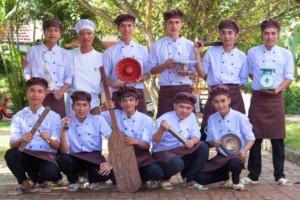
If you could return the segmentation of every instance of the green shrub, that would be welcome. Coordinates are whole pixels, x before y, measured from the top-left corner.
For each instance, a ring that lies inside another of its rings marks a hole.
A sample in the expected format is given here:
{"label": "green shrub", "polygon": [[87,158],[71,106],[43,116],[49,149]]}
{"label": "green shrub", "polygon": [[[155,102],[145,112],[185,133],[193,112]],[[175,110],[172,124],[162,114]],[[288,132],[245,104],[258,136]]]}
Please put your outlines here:
{"label": "green shrub", "polygon": [[295,83],[293,83],[283,92],[285,104],[285,110],[286,114],[295,115],[299,115],[300,113],[300,87]]}

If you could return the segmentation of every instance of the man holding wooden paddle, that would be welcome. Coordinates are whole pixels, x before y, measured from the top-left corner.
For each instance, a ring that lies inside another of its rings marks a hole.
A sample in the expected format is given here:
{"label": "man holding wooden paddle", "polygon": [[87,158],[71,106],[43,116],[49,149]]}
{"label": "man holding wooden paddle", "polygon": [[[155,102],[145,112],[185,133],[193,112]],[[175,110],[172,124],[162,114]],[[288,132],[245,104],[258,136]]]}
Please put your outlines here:
{"label": "man holding wooden paddle", "polygon": [[[154,158],[152,158],[149,150],[152,139],[152,128],[153,122],[151,118],[145,114],[140,112],[136,109],[138,102],[138,98],[136,90],[134,87],[125,87],[121,88],[117,91],[117,95],[119,98],[119,102],[122,108],[121,110],[117,109],[114,110],[119,128],[122,132],[126,134],[126,144],[134,147],[136,157],[142,181],[142,188],[145,189],[147,188],[147,181],[160,181],[163,177],[163,169],[157,162]],[[105,117],[110,124],[112,123],[108,111],[100,113]],[[114,109],[114,105],[107,102],[108,105],[110,105],[110,109]]]}
{"label": "man holding wooden paddle", "polygon": [[46,181],[57,181],[61,179],[60,170],[55,160],[57,150],[60,143],[60,139],[59,135],[61,128],[60,116],[52,111],[45,112],[48,108],[43,107],[42,103],[47,94],[46,91],[48,87],[48,83],[44,78],[33,77],[26,82],[27,90],[27,96],[29,103],[29,107],[26,107],[13,116],[11,126],[10,149],[5,153],[5,158],[7,165],[13,174],[17,179],[19,185],[8,193],[12,195],[19,195],[31,189],[26,172],[33,173],[37,175],[38,190],[41,192],[50,192],[50,188],[48,186]]}
{"label": "man holding wooden paddle", "polygon": [[[201,142],[197,118],[193,112],[194,106],[196,99],[192,94],[185,92],[181,92],[176,94],[174,101],[174,111],[167,112],[156,120],[153,137],[153,148],[152,150],[154,158],[158,160],[164,171],[164,176],[160,183],[161,187],[167,190],[171,190],[173,187],[170,182],[170,178],[181,171],[182,176],[186,178],[187,185],[199,189],[194,177],[196,173],[208,159],[209,148],[207,143]],[[180,135],[183,139],[179,141],[171,132],[176,131],[176,135]]]}
{"label": "man holding wooden paddle", "polygon": [[89,188],[93,190],[97,190],[101,188],[99,183],[107,181],[110,178],[112,178],[111,166],[102,154],[102,135],[108,139],[112,130],[106,121],[102,116],[90,114],[90,103],[92,98],[91,94],[84,91],[75,91],[71,96],[73,104],[72,106],[74,113],[70,118],[65,118],[62,120],[63,126],[61,133],[61,143],[60,148],[61,154],[57,156],[57,161],[63,173],[65,173],[70,184],[67,188],[68,191],[77,191],[79,187],[79,178],[78,173],[86,173],[89,183]]}
{"label": "man holding wooden paddle", "polygon": [[[220,46],[214,46],[208,49],[204,56],[202,63],[198,61],[197,65],[199,76],[203,78],[207,75],[207,83],[210,90],[220,84],[228,85],[226,86],[229,87],[230,91],[231,102],[230,106],[234,109],[241,112],[241,113],[245,113],[244,103],[241,94],[240,87],[247,84],[248,80],[249,72],[247,65],[247,57],[243,52],[236,48],[235,43],[238,37],[239,29],[237,23],[233,20],[224,20],[219,23],[218,27],[219,31],[219,35],[222,45]],[[203,118],[201,126],[202,140],[205,140],[206,135],[204,129],[207,125],[208,117],[216,111],[210,101],[207,101],[205,105]],[[195,45],[194,49],[196,56],[197,60],[201,60],[200,52],[201,48]]]}

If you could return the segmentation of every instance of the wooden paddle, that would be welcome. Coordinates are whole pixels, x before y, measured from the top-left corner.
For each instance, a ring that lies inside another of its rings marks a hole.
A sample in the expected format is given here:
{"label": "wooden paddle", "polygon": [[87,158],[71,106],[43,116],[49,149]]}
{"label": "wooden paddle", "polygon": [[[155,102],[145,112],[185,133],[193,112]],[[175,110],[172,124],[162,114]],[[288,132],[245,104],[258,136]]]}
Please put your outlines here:
{"label": "wooden paddle", "polygon": [[[118,127],[114,110],[109,110],[110,116],[112,123],[112,133],[108,141],[109,158],[112,165],[117,185],[118,189],[122,192],[135,192],[140,188],[141,184],[141,179],[134,149],[132,145],[126,145],[126,135],[120,131]],[[104,68],[105,67],[100,67],[101,79],[102,80],[106,98],[109,101],[111,101],[111,97]]]}

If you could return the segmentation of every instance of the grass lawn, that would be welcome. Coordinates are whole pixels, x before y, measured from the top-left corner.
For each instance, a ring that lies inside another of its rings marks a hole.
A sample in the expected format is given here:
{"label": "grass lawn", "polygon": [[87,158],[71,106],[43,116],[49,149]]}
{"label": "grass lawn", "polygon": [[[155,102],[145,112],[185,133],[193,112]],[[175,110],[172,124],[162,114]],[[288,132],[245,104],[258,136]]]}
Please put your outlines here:
{"label": "grass lawn", "polygon": [[8,144],[9,138],[9,134],[6,132],[10,130],[10,121],[0,121],[0,161],[3,161],[4,159],[4,155],[5,151],[9,148],[9,142]]}
{"label": "grass lawn", "polygon": [[296,151],[300,152],[300,121],[296,121],[298,122],[286,122],[286,126],[287,136],[285,140],[285,146],[290,149],[296,150]]}

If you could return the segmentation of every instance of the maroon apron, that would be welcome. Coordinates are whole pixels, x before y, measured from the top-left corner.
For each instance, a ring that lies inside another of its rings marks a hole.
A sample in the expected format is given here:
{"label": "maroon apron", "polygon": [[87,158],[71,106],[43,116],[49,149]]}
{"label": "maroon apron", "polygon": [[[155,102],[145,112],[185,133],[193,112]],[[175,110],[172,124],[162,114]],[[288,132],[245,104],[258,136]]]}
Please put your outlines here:
{"label": "maroon apron", "polygon": [[156,161],[151,155],[149,151],[150,150],[144,150],[138,147],[134,146],[134,149],[138,165],[139,168],[146,166],[147,166],[156,162]]}
{"label": "maroon apron", "polygon": [[172,158],[176,156],[181,157],[185,156],[185,155],[193,153],[196,149],[198,149],[200,145],[204,143],[203,141],[199,141],[194,147],[190,148],[188,148],[184,146],[180,146],[169,150],[161,151],[153,153],[153,157],[159,162],[161,162],[168,163]]}
{"label": "maroon apron", "polygon": [[[138,101],[139,101],[137,106],[136,107],[137,110],[142,113],[147,114],[147,109],[146,102],[143,89],[137,89],[137,93],[136,91],[138,97]],[[115,109],[122,109],[119,103],[120,100],[118,96],[117,97],[117,92],[113,92],[112,95],[112,101],[115,102]]]}
{"label": "maroon apron", "polygon": [[26,148],[23,152],[27,154],[31,155],[40,159],[52,162],[53,163],[57,166],[58,166],[57,162],[56,161],[56,155],[55,153],[40,151],[32,151],[27,149]]}
{"label": "maroon apron", "polygon": [[66,115],[64,97],[60,98],[62,99],[57,100],[54,96],[54,94],[47,94],[46,97],[43,102],[43,106],[49,106],[51,109],[53,111],[60,115],[61,118],[64,118]]}
{"label": "maroon apron", "polygon": [[92,152],[84,152],[69,154],[72,156],[89,162],[99,165],[102,163],[106,162],[106,160],[104,156],[103,156],[101,151],[96,151]]}
{"label": "maroon apron", "polygon": [[282,93],[274,95],[265,93],[261,91],[253,91],[249,111],[249,118],[250,122],[253,126],[253,131],[255,135],[256,139],[261,139],[265,138],[272,139],[281,139],[285,138],[285,119],[284,102]]}
{"label": "maroon apron", "polygon": [[[206,162],[205,162],[203,166],[199,171],[200,172],[209,172],[214,171],[222,167],[227,164],[227,163],[230,159],[235,157],[240,158],[239,156],[235,155],[233,155],[225,156],[219,153],[217,155]],[[243,162],[244,164],[244,161]]]}
{"label": "maroon apron", "polygon": [[[236,84],[223,84],[225,85],[230,89],[230,93],[229,95],[231,99],[230,107],[233,109],[245,114],[245,108],[242,96],[240,89],[240,86]],[[201,127],[206,127],[207,125],[209,116],[216,112],[216,111],[213,105],[209,99],[206,102],[204,109],[203,117],[202,120]],[[217,86],[213,86],[212,88],[216,87]]]}
{"label": "maroon apron", "polygon": [[178,85],[174,86],[160,86],[158,98],[158,107],[157,116],[156,118],[160,117],[162,115],[167,112],[175,110],[173,105],[174,103],[174,99],[175,95],[179,92],[186,92],[191,93],[192,91],[192,87],[189,85]]}

